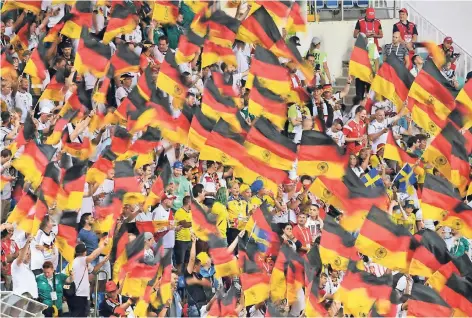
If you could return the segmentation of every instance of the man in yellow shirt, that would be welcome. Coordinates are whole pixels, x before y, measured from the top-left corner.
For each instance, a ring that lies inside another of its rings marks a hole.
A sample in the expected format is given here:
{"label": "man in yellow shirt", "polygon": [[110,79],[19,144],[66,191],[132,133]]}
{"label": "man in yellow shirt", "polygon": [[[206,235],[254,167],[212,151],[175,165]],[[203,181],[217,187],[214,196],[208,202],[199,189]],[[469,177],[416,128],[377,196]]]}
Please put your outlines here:
{"label": "man in yellow shirt", "polygon": [[402,212],[403,216],[397,220],[397,224],[404,226],[412,235],[416,233],[416,217],[413,211],[415,207],[414,206],[411,201],[407,201]]}
{"label": "man in yellow shirt", "polygon": [[[230,188],[230,194],[227,205],[229,217],[229,227],[227,231],[227,240],[228,244],[232,243],[239,233],[240,231],[244,229],[247,222],[248,208],[248,203],[241,195],[241,190],[246,190],[250,187],[245,184],[240,185],[235,181]],[[235,253],[237,256],[237,245],[235,249]]]}
{"label": "man in yellow shirt", "polygon": [[191,246],[191,228],[192,224],[191,205],[191,197],[186,195],[183,199],[183,203],[182,207],[177,210],[174,217],[174,221],[180,230],[176,230],[176,238],[174,250],[177,270],[181,273],[182,266],[188,258],[188,254],[190,250]]}

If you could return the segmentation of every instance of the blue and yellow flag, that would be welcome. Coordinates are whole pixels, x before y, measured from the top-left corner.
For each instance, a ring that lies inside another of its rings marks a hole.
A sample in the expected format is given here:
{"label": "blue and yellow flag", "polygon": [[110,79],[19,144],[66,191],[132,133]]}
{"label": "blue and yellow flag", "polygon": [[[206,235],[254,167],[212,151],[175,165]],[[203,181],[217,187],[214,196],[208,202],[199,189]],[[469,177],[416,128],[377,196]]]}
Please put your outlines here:
{"label": "blue and yellow flag", "polygon": [[380,188],[384,188],[385,186],[381,177],[377,169],[370,169],[368,173],[364,175],[361,179],[365,186],[371,188],[375,188],[379,187]]}
{"label": "blue and yellow flag", "polygon": [[394,179],[394,183],[398,181],[399,185],[399,189],[398,187],[399,192],[408,193],[408,194],[412,194],[414,193],[414,189],[413,185],[417,183],[417,179],[412,167],[407,163],[406,163]]}

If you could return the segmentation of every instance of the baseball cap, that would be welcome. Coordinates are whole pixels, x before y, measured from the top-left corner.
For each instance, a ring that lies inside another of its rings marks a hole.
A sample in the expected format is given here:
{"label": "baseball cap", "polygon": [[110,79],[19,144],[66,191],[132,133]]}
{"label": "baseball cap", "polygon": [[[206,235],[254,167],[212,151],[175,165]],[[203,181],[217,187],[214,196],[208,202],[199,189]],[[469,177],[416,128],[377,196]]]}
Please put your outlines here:
{"label": "baseball cap", "polygon": [[295,36],[293,36],[288,40],[291,42],[296,46],[301,46],[299,37]]}
{"label": "baseball cap", "polygon": [[151,41],[147,40],[146,39],[143,43],[143,47],[150,47],[154,45]]}
{"label": "baseball cap", "polygon": [[313,36],[311,43],[312,41],[312,44],[316,45],[320,43],[321,43],[321,39],[320,38],[315,36],[314,38]]}
{"label": "baseball cap", "polygon": [[284,178],[283,185],[293,185],[295,182],[289,178],[287,177],[285,180]]}
{"label": "baseball cap", "polygon": [[257,180],[253,182],[250,187],[251,188],[251,192],[255,194],[260,191],[263,187],[263,181],[261,180]]}
{"label": "baseball cap", "polygon": [[134,76],[128,73],[125,73],[121,75],[120,78],[122,80],[126,79],[127,78],[133,78]]}
{"label": "baseball cap", "polygon": [[401,8],[399,11],[399,12],[403,12],[408,15],[408,12],[406,8]]}
{"label": "baseball cap", "polygon": [[445,38],[443,42],[446,43],[448,43],[452,44],[453,42],[453,41],[452,37],[449,37],[449,36]]}
{"label": "baseball cap", "polygon": [[146,241],[154,237],[152,233],[148,232],[144,232],[144,237],[145,241]]}
{"label": "baseball cap", "polygon": [[118,289],[116,283],[113,281],[108,281],[106,284],[106,292],[112,292],[117,290]]}
{"label": "baseball cap", "polygon": [[85,252],[86,252],[86,248],[85,244],[81,243],[79,243],[75,248],[75,253],[77,254],[81,254]]}
{"label": "baseball cap", "polygon": [[183,169],[184,167],[183,163],[181,161],[177,161],[173,164],[173,168],[176,169]]}
{"label": "baseball cap", "polygon": [[43,107],[39,112],[39,114],[52,114],[52,109],[49,107]]}
{"label": "baseball cap", "polygon": [[375,18],[375,9],[373,8],[368,8],[366,11],[366,16],[367,18],[371,18],[371,19]]}
{"label": "baseball cap", "polygon": [[177,197],[173,195],[168,193],[165,193],[162,198],[162,201],[167,200],[173,200]]}

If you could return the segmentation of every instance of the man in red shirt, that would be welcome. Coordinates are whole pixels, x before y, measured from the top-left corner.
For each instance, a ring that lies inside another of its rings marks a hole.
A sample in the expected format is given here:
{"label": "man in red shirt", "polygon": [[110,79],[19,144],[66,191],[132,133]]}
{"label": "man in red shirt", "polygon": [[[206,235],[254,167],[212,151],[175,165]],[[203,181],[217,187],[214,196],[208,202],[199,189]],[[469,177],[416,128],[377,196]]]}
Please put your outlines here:
{"label": "man in red shirt", "polygon": [[293,234],[296,239],[301,243],[302,243],[302,247],[300,248],[299,252],[301,255],[305,255],[310,249],[312,245],[312,236],[310,232],[310,229],[306,227],[307,216],[303,213],[299,213],[297,217],[297,225],[293,225]]}
{"label": "man in red shirt", "polygon": [[365,121],[367,114],[366,109],[362,106],[358,106],[355,111],[354,118],[350,120],[345,124],[343,128],[343,132],[346,138],[345,139],[347,147],[346,149],[347,153],[352,154],[356,154],[362,149],[367,146],[367,142],[366,127]]}
{"label": "man in red shirt", "polygon": [[4,281],[6,290],[12,291],[11,264],[17,257],[19,253],[19,249],[17,245],[11,238],[13,233],[13,229],[6,229],[1,232],[1,261],[2,265],[1,270],[2,281]]}
{"label": "man in red shirt", "polygon": [[409,51],[410,59],[411,60],[414,54],[414,43],[417,42],[418,33],[417,31],[416,24],[408,20],[408,12],[406,8],[399,9],[399,15],[400,21],[393,25],[393,33],[400,32],[401,39],[403,44],[407,47]]}
{"label": "man in red shirt", "polygon": [[353,36],[356,38],[359,36],[359,33],[363,33],[368,38],[374,38],[374,41],[377,46],[379,53],[381,53],[381,47],[379,46],[378,39],[383,37],[383,33],[380,21],[381,20],[375,19],[375,8],[368,8],[364,19],[359,19],[356,24]]}
{"label": "man in red shirt", "polygon": [[449,37],[449,36],[444,39],[442,44],[441,44],[437,46],[443,50],[445,55],[451,59],[451,69],[454,70],[456,69],[456,65],[455,63],[459,55],[454,53],[454,47],[452,46],[453,42],[452,37]]}

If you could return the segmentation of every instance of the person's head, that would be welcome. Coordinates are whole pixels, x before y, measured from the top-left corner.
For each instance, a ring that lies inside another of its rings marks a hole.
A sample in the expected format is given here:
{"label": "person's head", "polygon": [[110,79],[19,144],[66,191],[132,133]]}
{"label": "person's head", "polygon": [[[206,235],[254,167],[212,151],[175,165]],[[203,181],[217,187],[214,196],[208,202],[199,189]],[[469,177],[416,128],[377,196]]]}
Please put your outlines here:
{"label": "person's head", "polygon": [[66,65],[66,60],[62,57],[56,57],[54,65],[55,70],[64,69]]}
{"label": "person's head", "polygon": [[453,43],[452,37],[447,37],[443,40],[443,44],[444,48],[448,49],[448,51],[451,47]]}
{"label": "person's head", "polygon": [[398,44],[400,42],[401,38],[401,33],[397,31],[398,32],[393,32],[392,37],[392,43],[394,44]]}
{"label": "person's head", "polygon": [[294,181],[287,177],[283,182],[283,189],[285,193],[290,192],[294,190],[296,186],[296,185]]}
{"label": "person's head", "polygon": [[309,188],[313,182],[313,178],[308,175],[303,175],[300,177],[300,181],[304,190],[309,189]]}
{"label": "person's head", "polygon": [[0,153],[1,158],[0,156],[1,163],[2,165],[8,161],[11,160],[12,154],[11,150],[7,149],[2,149]]}
{"label": "person's head", "polygon": [[53,116],[52,109],[48,107],[43,107],[39,112],[40,116],[39,118],[40,122],[45,123],[49,121],[52,117]]}
{"label": "person's head", "polygon": [[153,234],[150,232],[145,232],[144,235],[144,241],[145,249],[150,249],[153,245],[155,243]]}
{"label": "person's head", "polygon": [[413,136],[409,138],[407,142],[407,147],[413,150],[419,149],[420,145],[420,141],[418,137],[417,136]]}
{"label": "person's head", "polygon": [[302,129],[305,130],[312,130],[313,126],[313,118],[310,116],[304,116],[302,120]]}
{"label": "person's head", "polygon": [[423,58],[419,55],[414,55],[412,58],[412,63],[416,66],[420,66],[424,64],[424,62]]}
{"label": "person's head", "polygon": [[5,229],[1,231],[1,238],[2,242],[3,240],[7,240],[11,238],[13,234],[13,229]]}
{"label": "person's head", "polygon": [[411,202],[407,201],[404,207],[404,209],[407,215],[409,215],[413,212],[415,207],[414,206]]}
{"label": "person's head", "polygon": [[173,172],[175,177],[179,177],[183,175],[183,170],[184,166],[182,162],[180,161],[176,161],[173,165]]}
{"label": "person's head", "polygon": [[359,151],[359,159],[360,157],[363,161],[364,160],[368,157],[370,148],[365,147],[363,148]]}
{"label": "person's head", "polygon": [[25,77],[21,77],[21,79],[19,81],[19,90],[23,91],[27,91],[29,87],[29,80]]}
{"label": "person's head", "polygon": [[158,40],[158,50],[162,53],[166,53],[168,49],[169,45],[169,41],[167,37],[168,36],[162,35],[164,36],[160,36]]}
{"label": "person's head", "polygon": [[375,19],[375,9],[373,8],[368,8],[366,11],[365,19],[369,21],[371,21]]}
{"label": "person's head", "polygon": [[310,53],[306,55],[306,59],[308,63],[314,67],[315,65],[315,56],[312,54]]}
{"label": "person's head", "polygon": [[84,226],[91,226],[93,225],[95,220],[94,219],[91,213],[84,213],[81,217],[81,224]]}
{"label": "person's head", "polygon": [[282,231],[284,235],[290,238],[291,236],[292,238],[292,232],[293,228],[291,224],[290,223],[286,223],[282,225]]}
{"label": "person's head", "polygon": [[131,87],[132,83],[132,78],[135,77],[128,73],[124,73],[126,74],[122,74],[120,78],[121,80],[122,85],[127,88]]}
{"label": "person's head", "polygon": [[192,189],[192,194],[195,199],[202,200],[205,198],[205,194],[204,187],[202,184],[196,184]]}
{"label": "person's head", "polygon": [[297,223],[298,225],[303,227],[304,226],[305,226],[307,219],[307,218],[306,214],[302,213],[299,213],[297,217]]}
{"label": "person's head", "polygon": [[351,154],[349,158],[349,166],[353,168],[354,167],[356,167],[358,163],[358,159],[356,155],[355,154]]}
{"label": "person's head", "polygon": [[385,119],[385,111],[383,109],[379,108],[377,110],[376,108],[375,114],[375,118],[377,122],[382,123]]}
{"label": "person's head", "polygon": [[[198,272],[199,272],[202,266],[206,268],[210,268],[211,264],[211,259],[207,253],[205,252],[201,252],[197,254],[195,266],[198,268]],[[200,266],[197,265],[197,259],[200,263]],[[195,269],[194,267],[194,272],[196,272]]]}
{"label": "person's head", "polygon": [[222,63],[221,63],[220,67],[223,73],[234,73],[236,71],[236,67],[232,64],[228,64],[224,62]]}
{"label": "person's head", "polygon": [[465,83],[466,83],[472,79],[472,71],[471,71],[467,73]]}
{"label": "person's head", "polygon": [[2,81],[1,86],[1,92],[3,95],[7,95],[11,93],[12,89],[11,88],[11,83],[8,81]]}
{"label": "person's head", "polygon": [[428,137],[426,135],[422,134],[419,134],[415,136],[418,138],[418,139],[420,143],[419,148],[419,149],[424,150],[426,149],[427,145],[427,141]]}
{"label": "person's head", "polygon": [[31,55],[31,51],[27,50],[23,52],[22,57],[22,62],[25,63],[28,61]]}
{"label": "person's head", "polygon": [[385,188],[390,188],[392,184],[390,176],[386,174],[386,175],[383,176],[382,179],[385,186]]}
{"label": "person's head", "polygon": [[367,115],[367,112],[365,108],[366,107],[360,106],[356,108],[355,113],[355,117],[357,120],[361,120],[364,121]]}
{"label": "person's head", "polygon": [[84,243],[80,243],[76,245],[75,250],[75,257],[84,256],[86,255],[86,247]]}
{"label": "person's head", "polygon": [[319,284],[320,289],[323,289],[325,287],[328,280],[328,277],[326,273],[321,273],[320,276],[320,286]]}
{"label": "person's head", "polygon": [[377,145],[376,153],[379,157],[383,158],[385,145],[386,144],[382,143]]}
{"label": "person's head", "polygon": [[237,198],[238,196],[239,198],[240,190],[240,186],[238,182],[233,182],[230,187],[230,192],[232,196]]}
{"label": "person's head", "polygon": [[44,274],[46,278],[52,278],[54,273],[54,266],[52,262],[51,261],[47,261],[43,264],[42,269]]}
{"label": "person's head", "polygon": [[331,130],[334,132],[342,131],[343,127],[343,123],[341,119],[338,118],[334,120],[331,127]]}
{"label": "person's head", "polygon": [[446,234],[447,234],[445,230],[445,227],[443,226],[437,226],[436,228],[436,232],[440,237],[444,239],[446,238]]}
{"label": "person's head", "polygon": [[170,209],[173,205],[173,203],[176,197],[174,195],[167,193],[165,193],[162,198],[162,203],[161,203],[165,209]]}
{"label": "person's head", "polygon": [[191,179],[193,174],[192,173],[193,168],[189,165],[185,165],[182,171],[183,176],[188,180],[190,180]]}
{"label": "person's head", "polygon": [[65,58],[69,59],[71,55],[72,51],[72,44],[70,42],[66,42],[66,43],[62,49],[63,55]]}
{"label": "person's head", "polygon": [[177,17],[176,22],[178,24],[182,24],[183,22],[183,15],[180,11]]}
{"label": "person's head", "polygon": [[150,178],[153,174],[152,168],[150,164],[145,164],[145,166],[144,164],[142,168],[143,172],[143,175],[148,178]]}
{"label": "person's head", "polygon": [[215,201],[222,203],[223,205],[227,205],[228,197],[228,192],[226,187],[220,187],[217,191],[215,197]]}
{"label": "person's head", "polygon": [[11,120],[11,116],[9,112],[8,111],[5,111],[1,112],[1,115],[2,125],[7,126],[10,124]]}
{"label": "person's head", "polygon": [[183,203],[183,207],[187,209],[189,209],[191,205],[191,196],[188,195],[184,197],[182,203]]}
{"label": "person's head", "polygon": [[190,92],[188,92],[186,96],[186,100],[187,104],[191,106],[195,105],[196,101],[196,95],[194,93]]}
{"label": "person's head", "polygon": [[311,47],[316,49],[319,48],[320,48],[321,43],[321,39],[318,37],[313,37],[311,43]]}
{"label": "person's head", "polygon": [[206,163],[207,169],[207,173],[211,174],[216,172],[218,167],[218,163],[214,161],[209,160],[208,159]]}
{"label": "person's head", "polygon": [[319,215],[319,206],[316,204],[311,204],[309,208],[308,209],[308,215],[313,219],[317,219]]}
{"label": "person's head", "polygon": [[171,276],[171,280],[170,282],[172,290],[175,290],[177,288],[178,278],[179,278],[178,274],[178,270],[176,269],[172,269]]}
{"label": "person's head", "polygon": [[239,190],[239,191],[241,195],[244,199],[249,200],[251,198],[252,194],[252,193],[251,189],[249,185],[243,183],[243,184],[240,185]]}
{"label": "person's head", "polygon": [[39,226],[39,229],[46,233],[50,233],[54,225],[49,215],[45,215]]}
{"label": "person's head", "polygon": [[403,22],[407,21],[408,17],[408,12],[406,8],[403,8],[399,10],[399,17],[400,21],[404,21]]}
{"label": "person's head", "polygon": [[118,296],[118,288],[115,282],[113,281],[107,281],[105,286],[105,290],[108,297],[112,299],[116,299]]}

